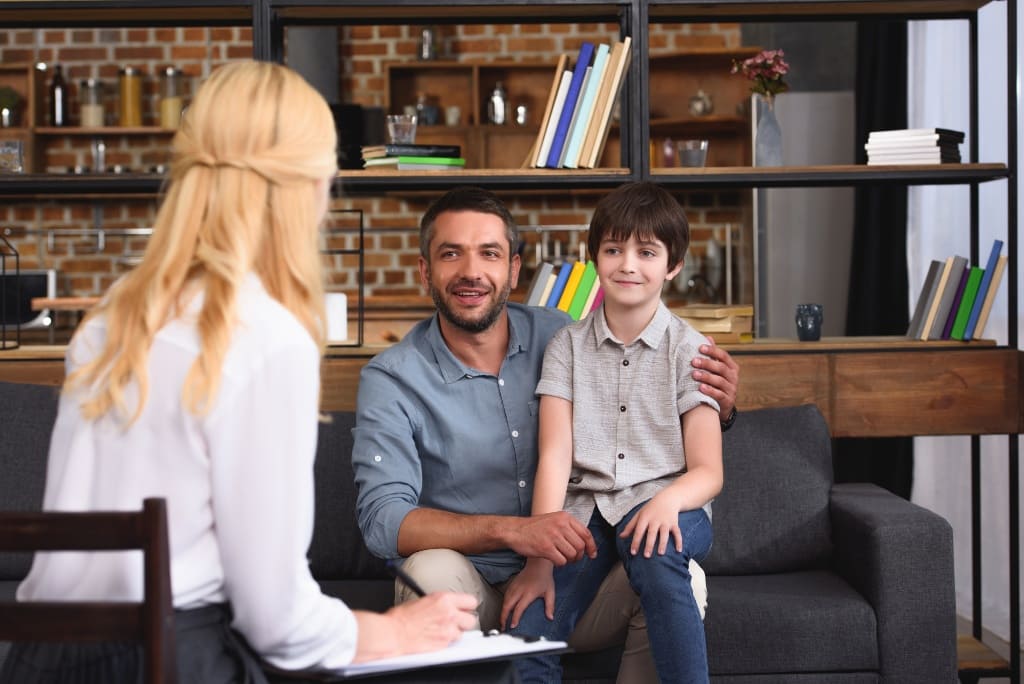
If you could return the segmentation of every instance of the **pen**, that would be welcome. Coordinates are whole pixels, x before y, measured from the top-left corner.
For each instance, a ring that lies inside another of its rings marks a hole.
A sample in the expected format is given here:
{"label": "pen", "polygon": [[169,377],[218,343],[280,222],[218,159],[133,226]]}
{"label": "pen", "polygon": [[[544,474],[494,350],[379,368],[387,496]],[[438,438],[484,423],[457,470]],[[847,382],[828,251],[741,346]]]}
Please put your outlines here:
{"label": "pen", "polygon": [[422,589],[415,580],[410,577],[406,572],[404,572],[398,563],[393,560],[387,560],[386,565],[389,572],[397,579],[407,586],[411,590],[420,597],[425,597],[427,592]]}

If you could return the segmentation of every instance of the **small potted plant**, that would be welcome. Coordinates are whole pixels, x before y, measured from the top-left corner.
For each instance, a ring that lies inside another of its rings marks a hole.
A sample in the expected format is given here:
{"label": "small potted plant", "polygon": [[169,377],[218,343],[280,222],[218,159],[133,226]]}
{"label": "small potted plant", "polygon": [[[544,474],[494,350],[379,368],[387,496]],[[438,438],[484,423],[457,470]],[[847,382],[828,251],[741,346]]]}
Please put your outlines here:
{"label": "small potted plant", "polygon": [[22,100],[22,96],[13,88],[9,86],[0,86],[0,127],[9,127],[18,126],[20,119],[20,111]]}

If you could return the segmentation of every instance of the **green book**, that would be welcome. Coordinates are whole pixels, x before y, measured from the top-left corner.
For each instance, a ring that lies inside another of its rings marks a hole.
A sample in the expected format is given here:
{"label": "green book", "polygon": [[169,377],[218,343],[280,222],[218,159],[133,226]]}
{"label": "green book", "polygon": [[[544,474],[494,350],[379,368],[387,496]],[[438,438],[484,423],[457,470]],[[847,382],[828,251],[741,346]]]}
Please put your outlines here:
{"label": "green book", "polygon": [[953,325],[951,333],[951,339],[963,340],[966,327],[970,314],[983,274],[984,269],[976,266],[970,268],[969,274]]}
{"label": "green book", "polygon": [[579,320],[584,313],[585,305],[594,286],[597,276],[595,265],[593,261],[588,261],[585,267],[579,283],[568,308],[568,314],[575,320]]}

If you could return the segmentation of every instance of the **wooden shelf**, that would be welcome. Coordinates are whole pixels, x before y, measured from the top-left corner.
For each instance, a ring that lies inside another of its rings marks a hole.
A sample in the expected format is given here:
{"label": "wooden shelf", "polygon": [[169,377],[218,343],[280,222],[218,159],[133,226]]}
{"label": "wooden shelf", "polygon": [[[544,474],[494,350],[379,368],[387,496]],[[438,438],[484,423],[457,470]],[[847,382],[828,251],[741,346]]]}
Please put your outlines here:
{"label": "wooden shelf", "polygon": [[889,2],[878,0],[854,0],[849,2],[821,0],[792,0],[780,2],[763,0],[648,0],[649,14],[652,21],[706,21],[768,18],[775,19],[782,17],[792,21],[804,19],[812,21],[854,19],[896,16],[903,19],[965,18],[971,13],[988,4],[990,0],[900,0]]}
{"label": "wooden shelf", "polygon": [[1001,163],[980,163],[976,164],[949,164],[882,166],[850,165],[787,167],[722,167],[653,169],[650,176],[662,185],[681,189],[715,187],[807,187],[867,185],[881,183],[899,183],[909,185],[928,185],[959,184],[1006,179],[1009,175],[1006,165]]}
{"label": "wooden shelf", "polygon": [[0,26],[11,28],[15,27],[132,26],[175,25],[185,26],[206,25],[251,25],[253,17],[252,0],[152,0],[145,2],[130,0],[69,0],[50,2],[27,0],[6,0],[0,4]]}
{"label": "wooden shelf", "polygon": [[43,126],[34,128],[35,133],[40,136],[55,137],[69,136],[76,137],[142,136],[158,135],[163,136],[172,136],[178,130],[154,126],[125,127],[115,126],[93,127],[80,127],[76,126],[58,127]]}
{"label": "wooden shelf", "polygon": [[985,644],[969,635],[960,634],[957,641],[958,669],[961,675],[984,677],[1008,677],[1011,673],[1009,662]]}

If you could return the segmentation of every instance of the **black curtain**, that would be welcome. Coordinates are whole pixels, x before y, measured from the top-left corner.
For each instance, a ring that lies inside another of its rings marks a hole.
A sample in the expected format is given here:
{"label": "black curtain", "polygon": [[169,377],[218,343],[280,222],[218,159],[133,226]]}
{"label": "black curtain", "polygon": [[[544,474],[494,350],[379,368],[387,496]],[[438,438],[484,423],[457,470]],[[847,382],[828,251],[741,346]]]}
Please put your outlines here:
{"label": "black curtain", "polygon": [[[852,336],[875,335],[905,335],[909,323],[907,307],[908,291],[906,247],[907,187],[901,184],[878,184],[855,189],[855,210],[846,334]],[[857,24],[856,114],[856,158],[859,164],[867,161],[863,145],[872,130],[907,128],[907,23],[903,21],[865,21]],[[910,498],[913,470],[912,438],[885,438],[857,439],[847,438],[835,440],[834,462],[836,482],[873,482],[905,498]]]}

